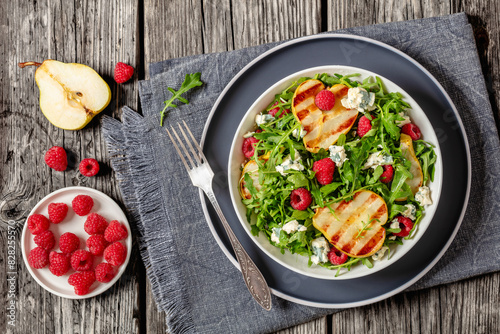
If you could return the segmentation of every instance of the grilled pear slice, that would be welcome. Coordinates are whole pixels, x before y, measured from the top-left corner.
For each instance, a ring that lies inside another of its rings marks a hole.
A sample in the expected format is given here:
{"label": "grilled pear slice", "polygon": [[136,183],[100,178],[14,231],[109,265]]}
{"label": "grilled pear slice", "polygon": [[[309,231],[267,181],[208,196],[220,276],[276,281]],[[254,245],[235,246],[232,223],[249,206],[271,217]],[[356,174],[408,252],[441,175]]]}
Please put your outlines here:
{"label": "grilled pear slice", "polygon": [[307,150],[314,153],[318,152],[321,148],[328,149],[329,146],[335,144],[341,134],[346,134],[354,124],[358,115],[357,109],[347,109],[341,104],[341,100],[348,94],[348,87],[341,84],[337,84],[328,89],[335,95],[335,103],[333,108],[327,111],[323,111],[317,107],[314,102],[317,94],[326,88],[321,81],[314,79],[310,79],[300,84],[295,91],[292,101],[292,112],[296,118],[307,132],[303,139],[304,144]]}
{"label": "grilled pear slice", "polygon": [[362,190],[355,193],[352,200],[347,202],[343,201],[330,205],[330,208],[326,207],[316,209],[313,219],[313,224],[330,242],[334,247],[352,257],[361,258],[370,256],[377,252],[382,246],[386,236],[386,232],[383,226],[387,221],[388,217],[388,209],[386,203],[382,197],[371,191],[366,190]]}
{"label": "grilled pear slice", "polygon": [[[410,172],[412,173],[413,177],[412,179],[407,178],[405,182],[409,185],[411,190],[414,196],[416,194],[423,183],[423,175],[420,163],[418,159],[415,154],[413,146],[413,142],[410,136],[402,133],[400,137],[400,148],[405,158],[406,159],[411,162]],[[404,201],[408,198],[405,197],[396,199],[396,201]]]}
{"label": "grilled pear slice", "polygon": [[245,182],[244,177],[247,172],[250,176],[253,182],[255,189],[259,191],[260,190],[262,186],[259,184],[259,180],[258,165],[255,161],[256,160],[249,160],[243,168],[240,180],[240,194],[243,199],[249,199],[251,198],[251,194],[247,187],[245,187]]}

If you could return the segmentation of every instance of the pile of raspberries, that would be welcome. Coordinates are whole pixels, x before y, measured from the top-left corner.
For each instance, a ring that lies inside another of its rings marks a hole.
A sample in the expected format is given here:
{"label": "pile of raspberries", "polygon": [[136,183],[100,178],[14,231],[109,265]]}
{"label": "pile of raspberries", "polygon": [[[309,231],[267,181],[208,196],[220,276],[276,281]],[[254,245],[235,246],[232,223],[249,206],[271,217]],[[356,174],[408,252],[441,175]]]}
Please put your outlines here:
{"label": "pile of raspberries", "polygon": [[28,262],[32,268],[37,269],[48,268],[53,275],[58,276],[69,274],[68,283],[73,286],[76,295],[85,295],[89,293],[94,282],[108,283],[114,278],[117,270],[125,261],[127,256],[127,248],[121,241],[128,237],[127,228],[117,220],[108,221],[97,213],[91,211],[94,206],[94,202],[91,196],[85,195],[78,195],[72,200],[71,207],[77,216],[87,216],[83,228],[89,236],[83,244],[78,236],[70,232],[63,233],[58,239],[59,252],[55,250],[57,230],[56,224],[64,223],[69,209],[67,203],[49,203],[48,208],[48,218],[41,214],[34,214],[28,217],[27,223],[29,230],[34,237],[34,243],[38,246],[29,251]]}

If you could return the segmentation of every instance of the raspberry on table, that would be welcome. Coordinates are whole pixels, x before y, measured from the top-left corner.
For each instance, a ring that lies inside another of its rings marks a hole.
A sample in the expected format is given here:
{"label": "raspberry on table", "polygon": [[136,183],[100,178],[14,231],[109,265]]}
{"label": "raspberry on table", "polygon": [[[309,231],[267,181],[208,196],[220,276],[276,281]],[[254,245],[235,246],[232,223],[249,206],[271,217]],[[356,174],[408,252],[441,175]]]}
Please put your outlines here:
{"label": "raspberry on table", "polygon": [[66,216],[68,211],[68,206],[64,203],[50,203],[48,206],[48,214],[50,222],[55,223],[53,224],[58,224],[62,222]]}
{"label": "raspberry on table", "polygon": [[[269,111],[269,114],[273,116],[274,117],[277,115],[280,110],[280,108],[279,107],[275,107]],[[281,118],[290,112],[290,109],[285,109],[281,111],[278,118]],[[277,101],[271,106],[276,106],[280,103]]]}
{"label": "raspberry on table", "polygon": [[399,228],[400,226],[401,230],[399,233],[393,233],[393,235],[400,237],[407,237],[412,229],[414,224],[409,218],[402,216],[398,216],[394,219],[397,219],[399,223]]}
{"label": "raspberry on table", "polygon": [[133,67],[122,62],[118,62],[115,67],[114,72],[114,78],[117,83],[123,83],[127,81],[132,77],[134,72],[134,68]]}
{"label": "raspberry on table", "polygon": [[110,264],[105,262],[101,262],[103,263],[98,264],[95,269],[95,276],[97,281],[104,283],[110,282],[114,277],[115,275],[115,271],[114,267]]}
{"label": "raspberry on table", "polygon": [[41,247],[35,247],[35,248],[31,250],[28,256],[28,261],[31,267],[36,269],[40,269],[46,267],[49,262],[49,254],[47,250],[46,250]]}
{"label": "raspberry on table", "polygon": [[362,137],[367,134],[366,133],[372,129],[372,127],[371,120],[365,116],[363,116],[359,119],[358,124],[358,126],[357,133],[359,137]]}
{"label": "raspberry on table", "polygon": [[348,255],[333,247],[332,247],[328,254],[328,258],[331,264],[332,263],[334,265],[340,265],[346,262],[348,258]]}
{"label": "raspberry on table", "polygon": [[80,239],[74,234],[70,232],[65,232],[67,233],[62,234],[59,240],[59,249],[64,253],[69,254],[75,251],[79,248],[80,244]]}
{"label": "raspberry on table", "polygon": [[58,146],[54,146],[48,150],[45,154],[44,159],[46,164],[51,168],[57,171],[65,171],[67,168],[67,156],[66,152],[63,147]]}
{"label": "raspberry on table", "polygon": [[75,294],[80,295],[84,295],[88,293],[92,284],[96,281],[95,272],[92,270],[89,271],[79,272],[71,274],[68,279],[68,283],[74,287]]}
{"label": "raspberry on table", "polygon": [[52,231],[48,230],[47,230],[35,235],[34,240],[35,244],[40,247],[48,251],[54,248],[55,244],[55,238]]}
{"label": "raspberry on table", "polygon": [[89,177],[95,176],[99,171],[99,164],[97,160],[90,158],[86,158],[81,161],[79,165],[79,170],[82,175]]}
{"label": "raspberry on table", "polygon": [[93,255],[89,252],[85,250],[80,249],[75,251],[74,251],[71,256],[70,263],[72,268],[76,271],[86,271],[92,269],[93,261]]}
{"label": "raspberry on table", "polygon": [[315,103],[318,108],[324,111],[326,111],[330,110],[334,107],[335,103],[335,94],[326,88],[325,90],[320,91],[315,97]]}
{"label": "raspberry on table", "polygon": [[316,172],[315,176],[318,181],[321,185],[325,185],[329,184],[333,181],[333,177],[335,169],[335,163],[329,158],[325,158],[314,162],[312,170]]}
{"label": "raspberry on table", "polygon": [[392,165],[382,165],[382,167],[384,171],[381,175],[379,179],[382,182],[387,184],[388,183],[392,181],[394,174],[394,169]]}
{"label": "raspberry on table", "polygon": [[88,214],[91,210],[94,204],[92,197],[91,197],[87,195],[77,195],[72,201],[72,207],[75,213],[80,216],[84,216]]}
{"label": "raspberry on table", "polygon": [[30,216],[29,216],[27,221],[28,227],[28,228],[33,235],[35,235],[39,234],[44,231],[48,230],[49,226],[50,226],[50,222],[44,215],[40,214],[34,214]]}
{"label": "raspberry on table", "polygon": [[104,233],[104,236],[105,240],[112,243],[127,238],[128,234],[128,232],[125,226],[118,221],[114,220],[109,223],[109,224]]}
{"label": "raspberry on table", "polygon": [[89,249],[90,253],[95,256],[99,256],[103,254],[105,248],[107,247],[108,243],[105,238],[102,234],[94,234],[96,235],[91,235],[86,241],[87,248]]}
{"label": "raspberry on table", "polygon": [[84,224],[84,229],[89,235],[98,234],[104,234],[105,231],[108,226],[108,223],[105,218],[100,215],[96,213],[92,213],[88,215],[86,220]]}
{"label": "raspberry on table", "polygon": [[307,189],[303,188],[297,188],[299,189],[295,189],[291,192],[290,199],[291,205],[294,209],[299,210],[306,210],[309,205],[310,205],[312,201],[312,197],[310,192]]}
{"label": "raspberry on table", "polygon": [[421,132],[417,125],[416,125],[412,123],[408,123],[410,124],[406,124],[401,128],[402,133],[406,134],[411,137],[412,140],[416,140],[420,139],[421,135]]}
{"label": "raspberry on table", "polygon": [[65,274],[66,274],[70,267],[70,258],[68,254],[61,253],[55,252],[57,251],[52,251],[49,255],[49,268],[50,272],[56,276],[61,276]]}
{"label": "raspberry on table", "polygon": [[127,250],[125,246],[121,243],[119,242],[115,242],[107,247],[104,251],[104,255],[103,256],[105,261],[114,266],[118,266],[122,265],[125,261],[127,254]]}
{"label": "raspberry on table", "polygon": [[254,137],[248,137],[243,140],[242,150],[245,157],[250,158],[254,155],[255,149],[255,145],[260,141]]}

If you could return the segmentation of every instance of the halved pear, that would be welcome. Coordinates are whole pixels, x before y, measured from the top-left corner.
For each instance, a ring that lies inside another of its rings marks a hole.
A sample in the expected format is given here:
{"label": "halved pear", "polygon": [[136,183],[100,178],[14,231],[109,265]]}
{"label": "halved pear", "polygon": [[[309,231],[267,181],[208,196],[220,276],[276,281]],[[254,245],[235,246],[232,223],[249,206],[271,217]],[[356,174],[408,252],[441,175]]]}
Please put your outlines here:
{"label": "halved pear", "polygon": [[388,211],[386,203],[383,198],[371,191],[366,190],[362,190],[355,193],[351,201],[343,201],[330,205],[330,207],[317,208],[313,220],[313,224],[330,242],[334,247],[352,257],[359,258],[371,256],[381,248],[384,242],[386,234],[385,230],[383,226],[387,221],[388,217]]}
{"label": "halved pear", "polygon": [[95,70],[85,65],[76,63],[65,63],[53,60],[45,60],[37,69],[35,73],[35,79],[40,91],[40,107],[44,115],[54,126],[68,130],[77,130],[82,128],[90,122],[94,116],[101,112],[109,103],[111,99],[111,91],[108,85]]}
{"label": "halved pear", "polygon": [[[405,158],[406,159],[411,162],[410,172],[412,173],[413,177],[412,179],[407,178],[405,183],[409,185],[411,190],[414,195],[418,192],[418,190],[423,183],[423,175],[420,163],[418,159],[415,154],[412,140],[410,136],[402,133],[400,137],[400,148]],[[405,197],[396,199],[396,201],[404,201],[408,198]]]}
{"label": "halved pear", "polygon": [[347,109],[341,104],[341,100],[348,94],[348,87],[341,84],[337,84],[328,89],[335,95],[335,103],[333,108],[327,111],[323,111],[317,107],[314,102],[317,94],[326,88],[321,81],[314,79],[310,79],[300,84],[295,91],[292,101],[292,112],[296,118],[302,125],[307,132],[303,139],[304,144],[307,150],[314,153],[318,152],[322,148],[327,149],[336,142],[341,134],[347,134],[356,121],[358,113],[357,109]]}
{"label": "halved pear", "polygon": [[262,186],[259,184],[259,180],[258,165],[255,161],[256,160],[249,160],[243,168],[240,180],[240,193],[241,197],[245,199],[249,199],[251,198],[251,194],[249,190],[245,186],[245,182],[244,177],[247,172],[251,178],[253,182],[253,186],[254,186],[256,190],[260,190]]}

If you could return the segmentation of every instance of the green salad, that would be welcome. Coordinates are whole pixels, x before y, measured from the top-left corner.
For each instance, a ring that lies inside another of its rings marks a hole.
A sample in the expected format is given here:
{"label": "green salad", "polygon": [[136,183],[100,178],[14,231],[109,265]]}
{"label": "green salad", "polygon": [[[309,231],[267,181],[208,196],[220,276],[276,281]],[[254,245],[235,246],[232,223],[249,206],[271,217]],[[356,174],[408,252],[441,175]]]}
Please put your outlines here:
{"label": "green salad", "polygon": [[317,265],[340,272],[342,268],[349,269],[360,262],[371,269],[376,261],[390,257],[390,245],[403,245],[403,239],[413,239],[424,213],[424,208],[432,203],[428,184],[433,181],[437,156],[432,145],[421,138],[420,129],[412,121],[409,114],[411,107],[399,92],[386,92],[380,78],[369,77],[361,81],[355,81],[359,74],[341,75],[318,74],[313,77],[300,78],[276,96],[266,109],[256,116],[255,128],[244,136],[242,149],[246,159],[242,169],[240,184],[240,194],[247,209],[247,219],[253,235],[264,234],[272,245],[280,248],[282,253],[287,251],[309,257],[309,266]]}

